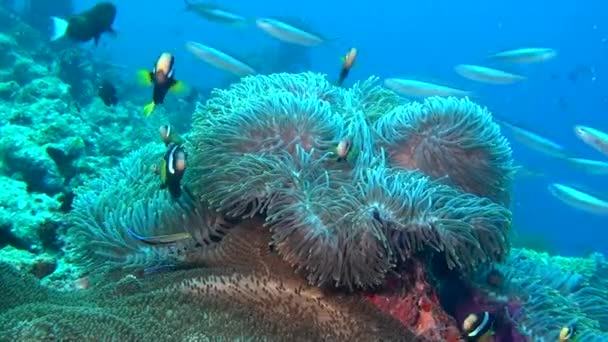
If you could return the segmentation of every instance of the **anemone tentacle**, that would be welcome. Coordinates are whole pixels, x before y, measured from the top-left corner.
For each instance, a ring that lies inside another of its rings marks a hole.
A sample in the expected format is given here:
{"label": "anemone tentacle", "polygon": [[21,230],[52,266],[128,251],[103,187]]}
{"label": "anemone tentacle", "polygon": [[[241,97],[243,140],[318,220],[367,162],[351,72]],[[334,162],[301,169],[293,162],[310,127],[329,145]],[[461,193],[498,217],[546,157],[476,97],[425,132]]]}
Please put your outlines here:
{"label": "anemone tentacle", "polygon": [[273,243],[280,255],[299,272],[303,273],[311,284],[319,286],[328,286],[343,287],[349,290],[356,288],[369,288],[380,284],[392,266],[390,254],[387,244],[381,231],[350,215],[356,202],[353,197],[354,189],[351,184],[350,173],[339,170],[326,170],[322,168],[325,161],[312,158],[310,153],[299,148],[295,159],[289,155],[282,161],[290,164],[279,168],[283,170],[293,170],[284,175],[286,185],[278,193],[276,202],[268,209],[267,224],[272,233]]}
{"label": "anemone tentacle", "polygon": [[328,103],[313,97],[305,97],[282,90],[277,90],[265,95],[260,95],[247,105],[243,105],[239,110],[217,117],[204,118],[205,125],[195,126],[193,143],[198,150],[206,152],[193,155],[193,173],[198,176],[193,180],[193,188],[214,208],[231,215],[248,217],[264,211],[268,200],[273,197],[272,160],[274,156],[280,156],[286,151],[293,154],[298,146],[308,151],[318,151],[318,157],[335,147],[343,135],[345,125],[341,117],[333,113]]}

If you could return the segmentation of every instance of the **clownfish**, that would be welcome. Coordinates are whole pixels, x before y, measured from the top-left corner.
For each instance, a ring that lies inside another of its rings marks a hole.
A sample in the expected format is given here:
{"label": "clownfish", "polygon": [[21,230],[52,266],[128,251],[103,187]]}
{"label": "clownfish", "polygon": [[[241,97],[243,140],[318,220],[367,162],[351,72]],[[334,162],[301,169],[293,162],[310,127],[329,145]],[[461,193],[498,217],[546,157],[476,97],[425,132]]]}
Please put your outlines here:
{"label": "clownfish", "polygon": [[166,147],[167,146],[172,143],[175,144],[181,145],[184,141],[182,137],[177,133],[172,125],[164,125],[160,127],[159,131],[161,140],[165,143]]}
{"label": "clownfish", "polygon": [[187,156],[182,146],[182,145],[172,143],[168,145],[168,149],[161,161],[159,170],[161,181],[160,189],[168,189],[172,197],[175,199],[180,198],[182,189],[181,186],[181,180],[185,172],[186,166],[186,160]]}
{"label": "clownfish", "polygon": [[177,81],[174,77],[175,71],[174,66],[175,58],[171,53],[163,52],[157,60],[152,71],[146,70],[142,70],[138,71],[138,78],[141,83],[146,86],[153,85],[153,101],[148,104],[144,107],[144,113],[146,117],[150,116],[157,104],[162,104],[169,90],[176,93],[183,93],[186,89],[185,84],[181,81]]}
{"label": "clownfish", "polygon": [[358,52],[356,48],[351,48],[346,55],[341,58],[342,64],[342,65],[337,84],[339,86],[341,86],[344,81],[348,76],[350,70],[354,64]]}
{"label": "clownfish", "polygon": [[353,160],[357,156],[358,152],[352,145],[351,140],[347,138],[341,140],[335,148],[333,152],[336,157],[336,161],[341,162],[349,162]]}
{"label": "clownfish", "polygon": [[485,342],[490,341],[492,336],[494,335],[494,326],[496,319],[494,315],[486,311],[480,313],[473,313],[469,314],[463,322],[462,328],[464,332],[464,337],[466,341]]}
{"label": "clownfish", "polygon": [[559,337],[559,342],[573,341],[577,341],[574,335],[576,334],[576,330],[574,326],[572,325],[568,325],[570,326],[565,326],[560,330]]}

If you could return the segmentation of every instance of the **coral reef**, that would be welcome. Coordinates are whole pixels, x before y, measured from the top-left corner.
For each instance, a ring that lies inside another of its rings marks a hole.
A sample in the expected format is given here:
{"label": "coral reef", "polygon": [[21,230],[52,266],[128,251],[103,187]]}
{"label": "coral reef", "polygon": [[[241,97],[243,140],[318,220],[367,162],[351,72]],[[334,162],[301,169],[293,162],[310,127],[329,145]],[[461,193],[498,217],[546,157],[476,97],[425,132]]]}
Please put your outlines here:
{"label": "coral reef", "polygon": [[[350,89],[334,87],[322,75],[305,73],[247,77],[227,90],[216,90],[213,97],[194,114],[193,130],[185,146],[190,156],[184,182],[194,197],[184,195],[176,201],[161,189],[151,169],[161,157],[160,144],[147,145],[134,152],[113,169],[102,172],[100,178],[91,180],[77,190],[70,217],[69,259],[83,265],[82,277],[98,277],[103,265],[112,274],[132,273],[146,275],[182,268],[217,268],[230,274],[186,279],[183,284],[170,287],[172,291],[198,296],[224,298],[231,302],[247,301],[242,305],[276,303],[277,308],[294,304],[266,296],[289,296],[290,286],[269,284],[239,270],[234,274],[233,260],[249,269],[270,269],[286,276],[289,283],[327,294],[327,301],[360,301],[381,317],[393,319],[405,335],[411,332],[436,339],[454,339],[458,334],[456,324],[438,304],[435,269],[444,268],[465,278],[474,271],[495,261],[502,261],[507,252],[511,214],[508,208],[491,200],[435,180],[417,170],[392,167],[389,156],[379,149],[371,127],[403,103],[390,95],[374,104],[385,92],[374,85],[373,78]],[[340,340],[352,335],[352,326],[335,326],[349,320],[349,308],[323,304],[323,310],[332,310],[330,317],[344,317],[339,320],[313,321],[315,333],[334,335]],[[233,245],[253,229],[263,237],[253,256],[242,244]],[[335,148],[346,138],[358,152],[355,158],[339,161]],[[149,245],[133,236],[181,236],[166,244]],[[470,142],[453,141],[452,146],[465,150]],[[302,302],[302,310],[314,312],[320,309]],[[301,327],[290,327],[290,331],[282,331],[280,336],[288,336]],[[275,317],[278,312],[265,312],[264,317]],[[265,263],[266,257],[274,260],[272,268]],[[496,175],[498,183],[506,178]],[[373,323],[362,329],[373,329]]]}
{"label": "coral reef", "polygon": [[496,267],[504,276],[504,281],[498,288],[485,286],[485,291],[497,299],[516,304],[518,308],[512,313],[512,317],[517,326],[531,341],[556,341],[561,328],[568,325],[574,325],[577,331],[576,338],[581,341],[603,341],[608,340],[608,264],[603,255],[594,254],[586,258],[574,258],[552,257],[546,254],[524,249],[513,249],[505,263]]}
{"label": "coral reef", "polygon": [[143,118],[139,107],[122,99],[120,105],[110,108],[105,106],[95,93],[99,75],[111,75],[106,65],[91,60],[90,52],[71,46],[49,44],[45,33],[31,27],[12,11],[0,7],[0,48],[3,52],[0,58],[0,187],[2,191],[0,202],[0,259],[9,261],[24,271],[44,278],[43,282],[63,287],[62,282],[76,273],[74,267],[63,258],[63,215],[71,209],[74,188],[98,174],[101,169],[114,166],[120,158],[143,144],[158,139],[155,133],[159,125],[167,123],[167,112],[161,109],[150,119]]}

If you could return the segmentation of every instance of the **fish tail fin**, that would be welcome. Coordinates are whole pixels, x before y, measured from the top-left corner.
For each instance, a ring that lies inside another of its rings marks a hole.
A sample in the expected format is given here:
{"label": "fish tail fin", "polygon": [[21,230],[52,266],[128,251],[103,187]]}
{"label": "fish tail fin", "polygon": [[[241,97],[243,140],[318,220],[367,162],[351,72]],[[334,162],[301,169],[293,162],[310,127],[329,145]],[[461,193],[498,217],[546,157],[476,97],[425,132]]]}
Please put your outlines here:
{"label": "fish tail fin", "polygon": [[51,18],[52,20],[52,30],[51,41],[54,41],[59,39],[65,36],[66,33],[69,25],[69,22],[61,18],[52,16]]}
{"label": "fish tail fin", "polygon": [[146,105],[145,105],[143,110],[144,114],[146,117],[150,117],[155,108],[155,103],[153,102],[151,102]]}
{"label": "fish tail fin", "polygon": [[153,84],[153,75],[149,70],[141,69],[142,70],[138,70],[136,75],[138,83],[143,86],[149,86]]}
{"label": "fish tail fin", "polygon": [[188,88],[186,84],[182,81],[174,81],[170,88],[171,93],[182,94],[186,92]]}

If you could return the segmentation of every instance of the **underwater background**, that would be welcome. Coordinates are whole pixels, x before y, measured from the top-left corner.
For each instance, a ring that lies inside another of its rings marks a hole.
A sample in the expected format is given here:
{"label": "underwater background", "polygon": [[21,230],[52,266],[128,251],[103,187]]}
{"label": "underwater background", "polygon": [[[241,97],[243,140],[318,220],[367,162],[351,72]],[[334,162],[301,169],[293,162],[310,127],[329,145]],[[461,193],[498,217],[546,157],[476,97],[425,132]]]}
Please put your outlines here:
{"label": "underwater background", "polygon": [[[563,183],[602,199],[608,199],[608,174],[594,174],[522,144],[501,122],[517,124],[563,146],[569,156],[608,161],[608,157],[585,144],[573,131],[577,124],[608,132],[608,4],[597,1],[422,1],[418,2],[238,1],[200,3],[232,11],[250,20],[233,26],[196,13],[182,1],[116,1],[115,35],[104,31],[98,44],[51,38],[54,17],[66,18],[94,7],[99,1],[0,0],[0,290],[10,294],[0,301],[0,340],[205,340],[371,340],[433,341],[486,340],[465,338],[465,321],[489,311],[497,322],[490,335],[496,341],[567,341],[562,335],[575,331],[580,341],[608,341],[608,265],[603,254],[608,253],[608,211],[592,213],[561,202],[548,189],[551,183]],[[382,115],[418,106],[410,100],[449,116],[451,109],[464,107],[462,117],[487,129],[488,145],[513,149],[500,165],[508,190],[489,182],[480,188],[460,184],[466,195],[446,186],[440,196],[463,199],[463,214],[432,207],[441,215],[490,233],[413,237],[397,234],[386,218],[395,208],[383,212],[347,214],[350,203],[335,206],[345,212],[317,214],[322,220],[374,226],[373,233],[357,235],[360,246],[326,239],[324,247],[337,244],[344,254],[334,255],[307,243],[312,234],[295,235],[298,225],[286,217],[318,207],[329,195],[351,198],[372,207],[366,192],[381,178],[432,188],[420,174],[395,175],[377,154],[376,143],[390,152],[400,140]],[[270,126],[275,109],[277,117],[320,132],[314,147],[340,154],[341,133],[358,132],[353,145],[360,144],[355,166],[328,166],[327,182],[345,183],[340,191],[333,188],[307,196],[282,190],[267,194],[277,179],[307,178],[302,189],[323,183],[319,163],[304,139],[300,147],[284,147],[286,158],[270,155],[268,165],[252,159],[241,162],[249,169],[236,171],[232,148],[247,148],[229,140],[230,127],[255,127],[241,133],[252,140]],[[169,92],[165,101],[146,115],[141,111],[151,100],[151,88],[142,86],[137,74],[160,66],[162,51],[173,55],[175,78],[188,88],[188,93]],[[311,47],[280,41],[255,25],[254,18],[276,18],[324,38],[321,45]],[[205,62],[185,45],[188,40],[214,47],[255,69],[255,75],[243,78]],[[389,78],[414,79],[465,90],[469,96],[410,96],[381,82]],[[526,78],[520,81],[500,85],[471,81],[454,71],[458,64],[489,65]],[[491,53],[525,47],[551,48],[558,55],[540,63],[497,63],[486,60]],[[182,152],[187,168],[183,182],[194,188],[194,195],[177,180],[178,202],[164,174],[170,152]],[[356,62],[341,87],[336,85],[346,51],[357,48]],[[374,122],[361,122],[346,116],[349,100]],[[292,117],[269,105],[265,92],[287,95],[281,105]],[[365,180],[351,186],[340,173],[346,170]],[[320,109],[308,120],[297,115],[312,106]],[[264,185],[248,180],[256,171],[267,176]],[[365,135],[373,128],[386,133],[385,140]],[[304,199],[312,201],[313,208],[288,205]],[[107,105],[105,91],[116,94],[117,103]],[[289,164],[297,176],[275,171]],[[292,251],[291,234],[304,242]],[[177,144],[167,129],[181,133]],[[148,317],[132,318],[143,310],[150,310]],[[296,225],[289,234],[277,227]],[[201,182],[193,179],[198,173],[207,175]],[[184,196],[202,200],[184,203]],[[277,246],[264,253],[269,241]],[[333,110],[341,119],[325,115]]]}
{"label": "underwater background", "polygon": [[[339,38],[327,46],[304,52],[310,56],[310,70],[331,75],[336,72],[340,56],[351,47],[357,47],[362,55],[349,77],[350,82],[376,75],[381,78],[390,77],[421,78],[429,81],[440,80],[452,86],[461,87],[474,91],[477,100],[494,112],[539,131],[566,146],[575,154],[592,158],[600,156],[584,146],[571,132],[575,124],[582,124],[602,129],[608,125],[608,84],[606,80],[608,52],[608,28],[603,22],[608,5],[594,0],[573,1],[560,0],[549,3],[541,1],[435,1],[413,2],[384,1],[372,4],[362,1],[348,3],[319,1],[294,2],[274,1],[259,3],[233,1],[223,4],[237,9],[245,16],[291,17],[301,19],[309,26],[329,37]],[[183,40],[194,40],[213,46],[234,56],[245,57],[261,50],[276,48],[277,43],[258,30],[242,30],[202,21],[194,14],[185,11],[182,2],[151,1],[144,6],[134,0],[121,4],[121,12],[115,21],[122,35],[100,49],[111,56],[111,60],[132,70],[150,65],[160,49],[172,52],[179,60],[178,72],[186,82],[206,89],[225,84],[226,74],[197,60],[183,46]],[[549,177],[540,179],[518,179],[514,192],[514,220],[519,234],[561,255],[583,255],[593,251],[608,252],[606,239],[599,239],[608,223],[607,218],[566,208],[546,191],[547,184],[554,181],[584,184],[602,194],[608,194],[608,182],[602,176],[591,176],[530,150],[514,142],[515,159],[520,163],[542,169]],[[462,63],[474,64],[490,53],[518,46],[546,46],[559,50],[559,58],[544,64],[511,68],[511,72],[523,72],[528,78],[525,82],[499,87],[468,82],[453,72],[453,66]],[[95,1],[77,1],[74,8],[83,10]],[[578,71],[582,74],[573,81],[567,76]],[[576,234],[572,234],[571,226],[580,227]]]}

